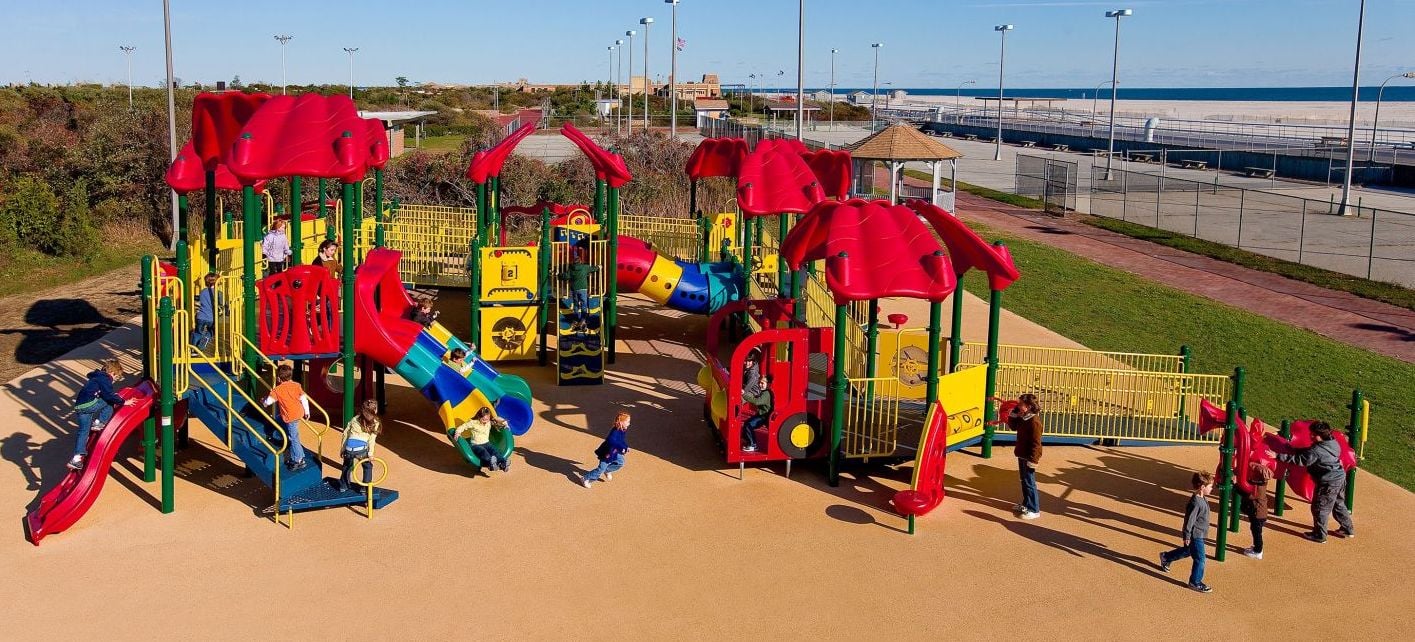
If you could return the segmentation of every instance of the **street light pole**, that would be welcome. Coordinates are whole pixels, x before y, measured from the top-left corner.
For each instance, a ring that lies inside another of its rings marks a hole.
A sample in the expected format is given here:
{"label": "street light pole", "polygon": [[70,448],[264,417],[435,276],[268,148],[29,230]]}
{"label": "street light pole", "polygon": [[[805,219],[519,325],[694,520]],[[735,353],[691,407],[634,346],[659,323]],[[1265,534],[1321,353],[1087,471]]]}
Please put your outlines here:
{"label": "street light pole", "polygon": [[1118,52],[1121,18],[1133,15],[1132,9],[1119,9],[1105,12],[1106,18],[1115,18],[1115,36],[1114,41],[1110,104],[1110,116],[1107,155],[1107,169],[1106,180],[1110,180],[1114,154],[1115,122],[1115,115],[1117,94]]}
{"label": "street light pole", "polygon": [[803,140],[804,106],[804,4],[805,0],[799,0],[798,5],[798,62],[797,85],[797,109],[796,140]]}
{"label": "street light pole", "polygon": [[[169,150],[169,160],[175,160],[178,152],[176,133],[176,119],[174,81],[174,71],[171,32],[171,21],[170,0],[163,0],[164,18],[164,36],[166,77],[166,88],[168,108]],[[173,190],[169,190],[171,205],[172,240],[168,250],[176,252],[178,240],[179,242],[180,220],[178,194]]]}
{"label": "street light pole", "polygon": [[603,120],[607,121],[610,115],[609,111],[610,97],[612,94],[612,87],[614,80],[614,45],[609,45],[607,48],[609,66],[607,75],[606,90],[603,103],[605,114]]}
{"label": "street light pole", "polygon": [[285,45],[294,37],[290,35],[275,35],[274,39],[278,41],[280,45],[281,58],[282,84],[282,95],[287,94],[286,69],[286,50]]}
{"label": "street light pole", "polygon": [[628,38],[629,61],[628,65],[629,69],[628,82],[628,99],[625,101],[627,105],[626,130],[628,134],[632,134],[633,114],[632,82],[633,66],[633,38],[637,32],[633,30],[628,30],[624,33]]}
{"label": "street light pole", "polygon": [[677,76],[677,53],[678,49],[677,14],[677,8],[680,0],[663,0],[672,6],[671,31],[671,62],[670,85],[670,138],[676,139],[677,107],[677,90],[676,86]]}
{"label": "street light pole", "polygon": [[644,90],[643,107],[644,129],[645,133],[649,132],[650,122],[649,96],[651,92],[651,82],[649,74],[649,33],[650,25],[654,23],[653,17],[643,17],[639,22],[644,28],[643,57],[643,68]]}
{"label": "street light pole", "polygon": [[1354,141],[1356,109],[1359,96],[1359,71],[1364,23],[1364,16],[1365,0],[1361,0],[1358,17],[1358,25],[1355,54],[1353,66],[1353,88],[1349,116],[1347,142],[1348,151],[1340,205],[1338,215],[1344,216],[1349,202],[1354,166]]}
{"label": "street light pole", "polygon": [[835,91],[836,73],[836,57],[838,53],[838,49],[832,48],[831,53],[830,97],[829,112],[830,130],[833,131],[833,110],[836,99]]}
{"label": "street light pole", "polygon": [[874,50],[874,67],[872,85],[871,116],[871,133],[877,128],[877,119],[876,115],[877,107],[878,83],[879,53],[884,43],[872,43],[871,46]]}
{"label": "street light pole", "polygon": [[1391,80],[1398,78],[1415,79],[1415,71],[1393,75],[1387,78],[1380,84],[1377,100],[1375,106],[1375,111],[1373,119],[1370,146],[1370,156],[1367,162],[1374,162],[1374,153],[1376,142],[1378,127],[1379,113],[1385,85]]}
{"label": "street light pole", "polygon": [[349,82],[349,95],[352,101],[354,94],[354,54],[360,49],[357,47],[344,47],[343,49],[349,56],[350,81]]}
{"label": "street light pole", "polygon": [[[1090,128],[1091,126],[1091,134],[1094,135],[1094,120],[1096,116],[1098,96],[1100,88],[1109,84],[1114,81],[1103,81],[1096,86],[1093,96],[1093,101]],[[1114,88],[1112,92],[1114,94]]]}
{"label": "street light pole", "polygon": [[120,45],[119,48],[124,52],[127,68],[127,84],[129,108],[132,112],[134,105],[133,99],[132,78],[132,72],[131,55],[136,48],[135,46]]}
{"label": "street light pole", "polygon": [[625,40],[619,39],[615,39],[615,52],[617,59],[614,75],[614,81],[613,90],[615,110],[614,119],[616,127],[616,134],[622,133],[622,94],[620,90],[620,79],[622,78],[623,58],[622,48]]}
{"label": "street light pole", "polygon": [[999,32],[1001,36],[1001,41],[999,67],[997,126],[997,134],[995,142],[995,160],[1000,160],[1000,149],[1002,138],[1002,121],[1004,85],[1005,51],[1006,33],[1015,28],[1011,23],[994,26],[995,31]]}

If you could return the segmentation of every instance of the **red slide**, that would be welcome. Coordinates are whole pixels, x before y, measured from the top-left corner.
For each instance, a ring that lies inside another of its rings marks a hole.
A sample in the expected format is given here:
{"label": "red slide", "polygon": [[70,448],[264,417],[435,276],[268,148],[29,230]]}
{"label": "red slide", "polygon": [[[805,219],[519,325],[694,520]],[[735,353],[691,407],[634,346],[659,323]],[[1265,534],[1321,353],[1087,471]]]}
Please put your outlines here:
{"label": "red slide", "polygon": [[150,414],[156,395],[153,383],[145,382],[117,392],[122,398],[135,400],[133,405],[119,407],[105,429],[91,434],[87,460],[82,471],[70,471],[59,484],[45,495],[38,506],[25,517],[25,527],[28,539],[36,546],[45,536],[63,531],[78,521],[91,506],[101,491],[114,458],[125,440]]}

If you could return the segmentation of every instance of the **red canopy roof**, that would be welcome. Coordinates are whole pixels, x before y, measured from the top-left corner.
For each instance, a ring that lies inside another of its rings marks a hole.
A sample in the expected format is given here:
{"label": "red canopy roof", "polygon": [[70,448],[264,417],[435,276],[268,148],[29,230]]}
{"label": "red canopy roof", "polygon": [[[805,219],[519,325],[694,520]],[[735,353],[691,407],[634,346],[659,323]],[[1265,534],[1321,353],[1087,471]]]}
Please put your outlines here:
{"label": "red canopy roof", "polygon": [[193,101],[191,144],[196,156],[207,169],[215,169],[221,158],[228,150],[244,126],[264,102],[270,98],[269,94],[232,92],[212,93],[203,92],[197,95]]}
{"label": "red canopy roof", "polygon": [[827,284],[838,306],[854,301],[897,296],[943,301],[956,288],[956,279],[948,258],[932,234],[909,208],[879,200],[851,199],[843,202],[825,201],[817,204],[787,236],[781,245],[780,255],[792,269],[799,269],[806,261],[825,260]]}
{"label": "red canopy roof", "polygon": [[473,157],[466,172],[467,178],[478,184],[485,183],[493,176],[499,176],[506,160],[517,145],[534,131],[533,127],[523,126],[489,149],[476,152]]}
{"label": "red canopy roof", "polygon": [[[195,151],[192,142],[188,141],[181,149],[165,174],[167,184],[175,191],[184,194],[205,189],[205,169]],[[216,170],[216,189],[238,191],[243,188],[235,176],[223,165],[218,164]],[[258,181],[254,186],[256,192],[264,191],[266,181]]]}
{"label": "red canopy roof", "polygon": [[929,222],[947,247],[956,275],[960,277],[970,269],[976,267],[988,273],[990,288],[994,290],[1004,290],[1021,276],[1006,246],[989,245],[955,216],[939,207],[921,200],[912,200],[906,204]]}
{"label": "red canopy roof", "polygon": [[706,138],[697,146],[687,162],[685,170],[691,181],[711,177],[726,177],[737,178],[744,159],[747,155],[746,141],[741,138]]}
{"label": "red canopy roof", "polygon": [[825,194],[810,167],[791,143],[800,143],[781,139],[766,139],[759,142],[755,150],[744,159],[738,177],[738,203],[742,211],[749,216],[759,216],[783,213],[803,214],[825,198]]}
{"label": "red canopy roof", "polygon": [[618,188],[632,180],[632,176],[621,156],[604,149],[595,143],[586,135],[568,122],[561,127],[562,134],[571,139],[586,155],[594,166],[597,178],[605,180],[610,188]]}
{"label": "red canopy roof", "polygon": [[366,125],[365,131],[369,149],[368,166],[380,169],[384,168],[390,157],[390,150],[387,132],[381,120],[373,118],[363,119]]}
{"label": "red canopy roof", "polygon": [[368,140],[369,124],[358,117],[353,101],[346,96],[321,96],[313,93],[299,96],[276,96],[271,98],[251,117],[222,160],[242,183],[287,176],[296,176],[337,179],[346,182],[356,182],[364,176],[371,161],[371,147]]}
{"label": "red canopy roof", "polygon": [[822,149],[814,152],[806,152],[801,155],[812,171],[827,197],[842,200],[848,198],[853,177],[853,169],[850,151]]}

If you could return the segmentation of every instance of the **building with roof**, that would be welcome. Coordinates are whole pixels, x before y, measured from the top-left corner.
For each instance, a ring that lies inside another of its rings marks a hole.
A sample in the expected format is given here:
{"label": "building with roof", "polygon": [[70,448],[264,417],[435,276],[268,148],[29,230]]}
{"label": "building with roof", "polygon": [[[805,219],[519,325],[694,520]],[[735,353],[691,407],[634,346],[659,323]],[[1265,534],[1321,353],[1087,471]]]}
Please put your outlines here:
{"label": "building with roof", "polygon": [[698,98],[693,101],[693,106],[696,116],[696,126],[700,128],[706,126],[707,121],[726,118],[730,107],[729,102],[723,99],[705,98]]}
{"label": "building with roof", "polygon": [[[693,82],[677,83],[676,89],[679,100],[693,100],[699,98],[722,98],[721,86],[718,75],[714,73],[707,73],[702,76],[701,82]],[[666,97],[670,94],[671,80],[670,76],[670,83],[659,87],[656,92],[660,96]]]}
{"label": "building with roof", "polygon": [[[932,173],[932,187],[929,201],[952,212],[954,208],[954,191],[940,192],[941,167],[946,160],[951,167],[951,184],[956,187],[957,170],[956,162],[963,154],[906,124],[899,123],[890,126],[854,144],[850,149],[853,159],[861,163],[858,174],[873,176],[873,162],[884,162],[889,169],[891,203],[897,202],[901,169],[909,162],[922,162],[930,166]],[[857,182],[862,182],[857,175]]]}
{"label": "building with roof", "polygon": [[870,104],[873,95],[869,92],[863,91],[856,91],[848,95],[848,101],[856,105],[865,105]]}
{"label": "building with roof", "polygon": [[435,115],[436,111],[358,111],[359,118],[374,119],[381,120],[388,137],[390,157],[400,156],[406,149],[405,134],[406,126],[410,124],[414,125],[415,139],[415,148],[419,148],[421,139],[422,127],[427,117]]}

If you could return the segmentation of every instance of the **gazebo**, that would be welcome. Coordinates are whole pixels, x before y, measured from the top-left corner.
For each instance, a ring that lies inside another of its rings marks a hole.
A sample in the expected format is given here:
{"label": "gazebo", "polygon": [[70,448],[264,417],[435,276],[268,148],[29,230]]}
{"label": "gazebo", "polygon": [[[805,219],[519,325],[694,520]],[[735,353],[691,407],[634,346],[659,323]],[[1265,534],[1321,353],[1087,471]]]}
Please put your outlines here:
{"label": "gazebo", "polygon": [[915,161],[928,163],[932,170],[932,189],[930,203],[953,210],[953,202],[941,203],[940,192],[941,162],[946,161],[950,162],[951,179],[956,187],[956,160],[962,157],[961,153],[905,124],[894,124],[860,141],[850,148],[854,160],[867,162],[876,161],[886,162],[890,170],[890,188],[889,199],[892,204],[897,202],[898,174],[907,162]]}

